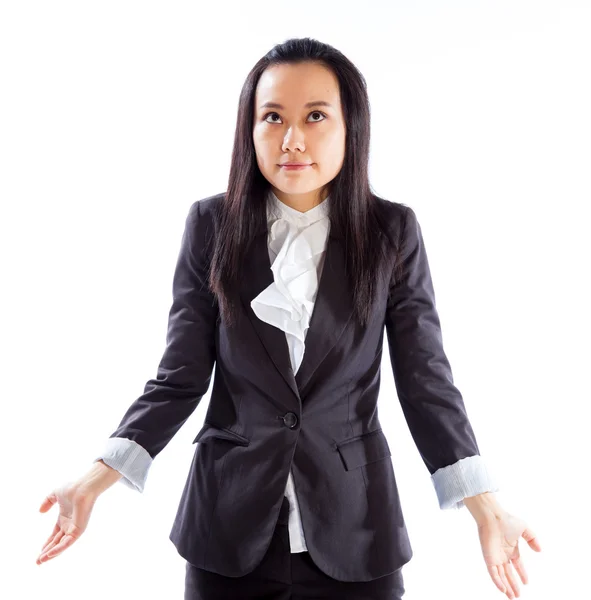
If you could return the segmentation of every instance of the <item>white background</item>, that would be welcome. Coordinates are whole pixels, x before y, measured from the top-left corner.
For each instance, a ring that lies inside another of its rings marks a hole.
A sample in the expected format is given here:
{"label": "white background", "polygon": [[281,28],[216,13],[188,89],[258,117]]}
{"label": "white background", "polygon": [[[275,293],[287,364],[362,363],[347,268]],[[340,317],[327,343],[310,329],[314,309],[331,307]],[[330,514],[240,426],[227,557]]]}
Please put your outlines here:
{"label": "white background", "polygon": [[[589,593],[588,423],[589,407],[589,222],[591,146],[591,8],[584,1],[262,2],[26,2],[3,2],[0,9],[0,188],[2,406],[0,596],[7,599],[182,598],[185,563],[168,538],[210,394],[153,464],[142,496],[118,483],[97,500],[86,534],[61,555],[38,567],[34,562],[57,517],[57,507],[42,515],[37,508],[56,485],[84,474],[127,409],[154,375],[164,347],[173,271],[188,208],[191,202],[226,190],[239,92],[249,70],[273,45],[291,37],[313,36],[342,50],[366,76],[372,109],[371,184],[378,195],[413,207],[421,223],[432,272],[446,351],[484,457],[500,481],[499,503],[533,527],[543,547],[540,554],[519,543],[530,582],[520,586],[523,599],[583,598]],[[502,598],[486,570],[473,518],[468,511],[440,511],[428,472],[412,440],[397,399],[386,344],[379,408],[389,442],[414,556],[403,569],[407,600],[482,600]]]}

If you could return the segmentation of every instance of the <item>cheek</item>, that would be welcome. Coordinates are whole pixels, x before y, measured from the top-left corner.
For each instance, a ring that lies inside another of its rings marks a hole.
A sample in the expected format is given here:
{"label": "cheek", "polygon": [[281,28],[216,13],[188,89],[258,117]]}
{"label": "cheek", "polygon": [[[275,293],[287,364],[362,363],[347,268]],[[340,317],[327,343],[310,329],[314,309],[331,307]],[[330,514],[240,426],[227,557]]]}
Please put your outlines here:
{"label": "cheek", "polygon": [[345,139],[342,133],[338,132],[332,132],[322,140],[323,150],[323,154],[331,164],[341,163],[343,159],[345,151]]}
{"label": "cheek", "polygon": [[273,158],[274,149],[276,145],[276,141],[268,134],[259,134],[254,137],[254,146],[257,153],[261,156],[261,160],[269,160]]}
{"label": "cheek", "polygon": [[265,151],[264,146],[260,149],[256,150],[256,161],[260,171],[268,177],[273,177],[281,170],[277,167],[275,162],[276,158],[271,152]]}
{"label": "cheek", "polygon": [[325,131],[324,130],[321,134],[317,139],[317,143],[321,144],[325,147],[333,151],[341,149],[344,150],[345,142],[345,134],[344,130],[337,128],[332,128]]}
{"label": "cheek", "polygon": [[271,158],[270,151],[270,143],[259,135],[253,137],[253,143],[256,156],[258,164],[267,164]]}
{"label": "cheek", "polygon": [[339,129],[333,132],[333,143],[336,147],[340,147],[344,150],[345,143],[346,133],[344,129]]}

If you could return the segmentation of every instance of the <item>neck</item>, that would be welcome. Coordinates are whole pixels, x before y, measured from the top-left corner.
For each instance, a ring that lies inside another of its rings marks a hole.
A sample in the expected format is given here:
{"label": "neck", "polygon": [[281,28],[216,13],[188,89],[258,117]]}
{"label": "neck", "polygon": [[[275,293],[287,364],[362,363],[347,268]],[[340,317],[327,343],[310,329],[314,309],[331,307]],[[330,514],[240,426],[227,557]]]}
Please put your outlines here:
{"label": "neck", "polygon": [[273,187],[272,190],[279,200],[288,206],[300,212],[306,212],[318,205],[328,197],[328,191],[323,190],[320,192],[317,190],[307,194],[287,194]]}

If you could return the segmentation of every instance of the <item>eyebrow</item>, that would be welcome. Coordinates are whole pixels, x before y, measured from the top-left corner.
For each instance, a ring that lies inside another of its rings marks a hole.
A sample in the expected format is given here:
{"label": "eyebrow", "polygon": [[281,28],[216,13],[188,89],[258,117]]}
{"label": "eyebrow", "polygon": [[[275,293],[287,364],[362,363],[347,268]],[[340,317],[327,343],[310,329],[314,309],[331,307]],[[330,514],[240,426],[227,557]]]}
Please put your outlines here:
{"label": "eyebrow", "polygon": [[[309,108],[313,106],[325,106],[330,108],[334,108],[331,104],[325,101],[313,101],[305,104],[305,108]],[[266,102],[259,108],[271,108],[284,109],[285,107],[279,103],[273,102]]]}

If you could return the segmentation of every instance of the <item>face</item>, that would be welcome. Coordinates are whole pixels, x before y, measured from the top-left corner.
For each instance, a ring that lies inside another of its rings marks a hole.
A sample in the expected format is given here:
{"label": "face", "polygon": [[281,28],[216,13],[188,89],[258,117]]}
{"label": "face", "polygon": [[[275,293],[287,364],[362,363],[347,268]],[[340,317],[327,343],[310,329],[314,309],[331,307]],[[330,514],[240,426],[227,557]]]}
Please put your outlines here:
{"label": "face", "polygon": [[[273,191],[280,200],[292,207],[303,212],[317,205],[328,196],[328,184],[339,172],[344,161],[346,129],[341,107],[338,80],[331,70],[319,63],[305,63],[296,65],[283,64],[270,67],[264,71],[258,83],[255,96],[253,138],[258,166],[262,174],[269,182]],[[286,162],[302,162],[310,165],[300,169],[287,169],[280,165]]]}

